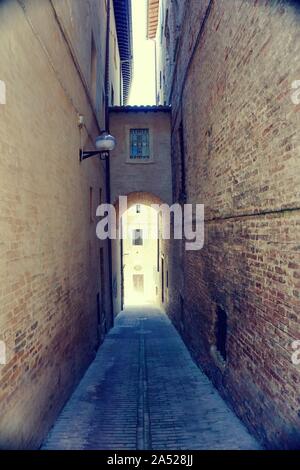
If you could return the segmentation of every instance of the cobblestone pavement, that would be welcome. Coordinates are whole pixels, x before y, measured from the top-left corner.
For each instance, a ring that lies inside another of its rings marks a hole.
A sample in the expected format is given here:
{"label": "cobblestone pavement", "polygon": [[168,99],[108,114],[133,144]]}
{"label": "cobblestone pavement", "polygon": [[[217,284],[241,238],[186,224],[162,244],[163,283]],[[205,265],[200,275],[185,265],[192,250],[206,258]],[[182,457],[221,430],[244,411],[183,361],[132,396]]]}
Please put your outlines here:
{"label": "cobblestone pavement", "polygon": [[208,379],[193,362],[189,353],[177,332],[167,317],[157,309],[144,307],[125,310],[117,317],[115,326],[110,332],[98,352],[97,356],[62,412],[44,444],[43,449],[102,449],[119,450],[152,449],[156,450],[207,449],[259,449],[258,444],[222,399]]}

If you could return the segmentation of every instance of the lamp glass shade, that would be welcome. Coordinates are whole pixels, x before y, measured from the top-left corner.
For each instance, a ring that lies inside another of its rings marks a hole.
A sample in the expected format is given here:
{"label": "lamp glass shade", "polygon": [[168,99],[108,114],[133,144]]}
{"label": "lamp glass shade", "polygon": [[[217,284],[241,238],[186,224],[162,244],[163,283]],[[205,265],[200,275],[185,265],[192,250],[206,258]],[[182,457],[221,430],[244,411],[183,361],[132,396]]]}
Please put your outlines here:
{"label": "lamp glass shade", "polygon": [[115,148],[116,144],[116,139],[111,135],[107,133],[103,133],[98,137],[96,139],[95,144],[96,148],[100,151],[111,151]]}

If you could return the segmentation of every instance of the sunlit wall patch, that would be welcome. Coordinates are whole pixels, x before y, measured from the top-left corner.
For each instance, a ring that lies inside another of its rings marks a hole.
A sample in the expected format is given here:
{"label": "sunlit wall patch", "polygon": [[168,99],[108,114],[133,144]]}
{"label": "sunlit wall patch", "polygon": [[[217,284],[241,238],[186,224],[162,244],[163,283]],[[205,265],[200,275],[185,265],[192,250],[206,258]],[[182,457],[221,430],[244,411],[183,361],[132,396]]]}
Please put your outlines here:
{"label": "sunlit wall patch", "polygon": [[0,340],[0,365],[5,365],[6,363],[6,345],[4,341]]}
{"label": "sunlit wall patch", "polygon": [[291,88],[296,91],[294,91],[292,92],[291,97],[292,103],[296,105],[300,104],[300,80],[294,80],[292,83]]}
{"label": "sunlit wall patch", "polygon": [[4,81],[0,80],[0,105],[5,105],[6,103],[6,86]]}
{"label": "sunlit wall patch", "polygon": [[297,341],[293,341],[292,346],[294,352],[292,355],[292,363],[297,366],[300,365],[300,340],[295,340]]}

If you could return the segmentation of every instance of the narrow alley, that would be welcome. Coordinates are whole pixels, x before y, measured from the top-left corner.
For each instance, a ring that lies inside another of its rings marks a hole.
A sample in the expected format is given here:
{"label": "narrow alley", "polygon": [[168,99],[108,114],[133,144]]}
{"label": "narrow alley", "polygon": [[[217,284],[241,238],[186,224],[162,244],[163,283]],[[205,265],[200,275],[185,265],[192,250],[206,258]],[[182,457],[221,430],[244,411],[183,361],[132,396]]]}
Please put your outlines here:
{"label": "narrow alley", "polygon": [[300,450],[300,1],[289,0],[0,0],[0,451],[37,451],[38,456],[55,455],[41,450],[100,450],[161,451],[198,450],[260,450],[263,460],[270,450]]}
{"label": "narrow alley", "polygon": [[165,314],[157,309],[149,307],[140,308],[136,307],[125,310],[119,314],[115,326],[107,336],[95,359],[59,417],[43,446],[45,450],[64,449],[85,450],[89,449],[130,450],[154,449],[158,450],[179,449],[259,449],[259,445],[225,403],[211,383],[195,364],[180,337]]}

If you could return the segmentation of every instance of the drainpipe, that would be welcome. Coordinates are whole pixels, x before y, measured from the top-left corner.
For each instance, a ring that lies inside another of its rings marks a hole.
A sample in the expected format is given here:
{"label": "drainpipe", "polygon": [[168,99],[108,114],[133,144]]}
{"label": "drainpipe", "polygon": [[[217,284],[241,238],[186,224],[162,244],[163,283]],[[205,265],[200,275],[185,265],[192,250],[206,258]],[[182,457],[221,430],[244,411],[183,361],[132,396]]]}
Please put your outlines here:
{"label": "drainpipe", "polygon": [[[106,37],[105,76],[105,128],[108,133],[109,131],[109,110],[110,88],[110,29],[111,7],[111,0],[107,0],[107,14]],[[114,324],[113,292],[112,275],[112,245],[111,240],[112,239],[108,238],[108,256],[109,278],[110,304],[111,302],[111,328]],[[105,161],[105,171],[106,189],[106,193],[107,203],[111,203],[110,171],[110,154]]]}
{"label": "drainpipe", "polygon": [[107,14],[106,37],[106,43],[105,66],[105,121],[106,131],[110,132],[109,131],[109,112],[110,90],[110,29],[111,7],[111,0],[107,0]]}

